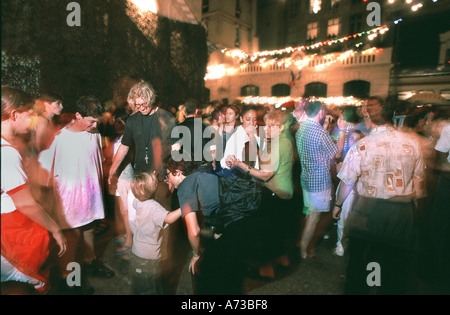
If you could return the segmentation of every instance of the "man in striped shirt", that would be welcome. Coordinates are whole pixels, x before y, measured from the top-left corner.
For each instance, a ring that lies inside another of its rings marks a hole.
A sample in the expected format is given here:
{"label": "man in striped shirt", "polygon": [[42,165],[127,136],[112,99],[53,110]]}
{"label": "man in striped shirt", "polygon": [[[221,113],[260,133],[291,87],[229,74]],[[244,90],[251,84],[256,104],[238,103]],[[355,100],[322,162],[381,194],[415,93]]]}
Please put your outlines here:
{"label": "man in striped shirt", "polygon": [[305,109],[309,119],[302,123],[296,134],[296,143],[301,165],[301,185],[303,192],[304,205],[303,212],[306,216],[306,222],[301,236],[300,245],[301,256],[307,264],[317,265],[321,264],[314,259],[315,253],[314,244],[310,244],[318,221],[322,212],[329,212],[330,206],[332,184],[330,172],[330,162],[338,152],[338,148],[331,138],[324,126],[328,125],[332,117],[326,115],[326,109],[321,102],[315,101],[308,104]]}

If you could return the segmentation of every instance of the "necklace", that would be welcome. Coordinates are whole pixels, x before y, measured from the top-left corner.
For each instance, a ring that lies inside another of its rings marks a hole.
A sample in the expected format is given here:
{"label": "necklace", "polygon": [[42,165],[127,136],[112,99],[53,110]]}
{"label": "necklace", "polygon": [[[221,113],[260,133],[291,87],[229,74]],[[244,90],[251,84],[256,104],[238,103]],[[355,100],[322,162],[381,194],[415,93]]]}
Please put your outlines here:
{"label": "necklace", "polygon": [[[144,118],[142,116],[141,118],[141,127],[142,131],[144,134],[145,154],[144,161],[145,159],[145,164],[148,165],[148,148],[150,144],[150,134],[152,130],[153,124],[153,120],[156,118],[150,119],[150,127],[147,131],[147,129],[144,129],[144,123],[142,122]],[[151,110],[147,117],[150,117],[154,115],[158,109],[159,108],[155,108]]]}
{"label": "necklace", "polygon": [[[147,166],[148,164],[148,159],[149,161],[148,152],[149,140],[150,136],[149,133],[151,132],[153,124],[153,119],[150,120],[150,127],[147,131],[147,129],[144,129],[144,122],[143,124],[144,115],[141,114],[141,117],[140,122],[142,131],[144,136],[145,151],[145,155],[144,159]],[[151,117],[156,111],[153,111],[153,109],[147,117]]]}

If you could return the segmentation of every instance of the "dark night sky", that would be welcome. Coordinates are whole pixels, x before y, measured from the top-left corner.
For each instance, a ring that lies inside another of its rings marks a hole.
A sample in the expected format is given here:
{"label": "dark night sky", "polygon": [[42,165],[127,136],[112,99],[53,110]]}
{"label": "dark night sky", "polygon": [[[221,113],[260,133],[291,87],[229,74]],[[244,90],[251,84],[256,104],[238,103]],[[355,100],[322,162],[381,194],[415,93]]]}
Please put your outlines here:
{"label": "dark night sky", "polygon": [[450,12],[448,9],[447,11],[436,13],[430,16],[415,18],[410,15],[403,19],[405,20],[399,24],[400,28],[400,40],[396,43],[400,45],[399,56],[401,67],[424,67],[435,66],[438,64],[440,40],[438,35],[450,30]]}

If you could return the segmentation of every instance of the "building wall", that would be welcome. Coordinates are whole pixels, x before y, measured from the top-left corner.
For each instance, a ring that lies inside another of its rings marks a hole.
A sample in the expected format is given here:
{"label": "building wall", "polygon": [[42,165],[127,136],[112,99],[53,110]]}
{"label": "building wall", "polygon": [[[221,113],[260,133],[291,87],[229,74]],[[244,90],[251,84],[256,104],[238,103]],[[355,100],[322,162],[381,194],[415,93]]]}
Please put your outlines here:
{"label": "building wall", "polygon": [[[236,0],[220,1],[222,0],[209,0],[209,11],[203,13],[202,20],[207,29],[209,42],[213,43],[218,49],[238,47],[245,51],[251,52],[254,48],[253,44],[255,36],[256,22],[254,18],[256,14],[256,0],[240,0],[240,13],[238,18],[236,15]],[[240,41],[236,36],[239,29],[240,37]]]}
{"label": "building wall", "polygon": [[272,96],[272,86],[281,83],[291,85],[291,97],[298,97],[303,95],[305,91],[305,85],[312,82],[321,82],[327,84],[327,97],[336,97],[343,96],[343,87],[346,82],[357,80],[363,80],[370,83],[370,94],[385,97],[389,95],[389,79],[392,66],[391,60],[392,48],[387,48],[376,54],[371,55],[369,62],[369,54],[365,58],[360,54],[356,54],[336,63],[326,66],[322,66],[330,55],[316,57],[306,66],[302,69],[299,80],[292,81],[291,70],[296,78],[299,74],[299,70],[294,68],[277,67],[265,68],[256,65],[252,65],[242,68],[240,73],[213,80],[206,80],[205,85],[210,91],[210,99],[219,99],[228,98],[231,102],[241,96],[241,88],[247,85],[254,85],[259,87],[259,96]]}

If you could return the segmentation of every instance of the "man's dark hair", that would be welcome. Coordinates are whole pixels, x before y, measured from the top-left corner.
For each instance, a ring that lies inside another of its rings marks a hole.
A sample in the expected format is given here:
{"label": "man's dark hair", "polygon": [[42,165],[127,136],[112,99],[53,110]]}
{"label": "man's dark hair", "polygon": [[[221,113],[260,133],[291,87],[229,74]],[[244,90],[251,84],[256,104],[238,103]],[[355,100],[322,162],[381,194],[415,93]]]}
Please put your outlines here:
{"label": "man's dark hair", "polygon": [[183,159],[179,161],[174,160],[170,154],[169,156],[164,159],[164,165],[167,170],[174,174],[176,171],[180,171],[186,176],[196,172],[198,169],[203,163],[204,162],[194,161],[187,161]]}
{"label": "man's dark hair", "polygon": [[63,98],[60,94],[53,92],[44,92],[40,94],[39,99],[48,102],[57,102],[55,101],[63,102]]}
{"label": "man's dark hair", "polygon": [[101,117],[104,112],[104,110],[101,103],[98,98],[97,98],[93,96],[82,96],[77,100],[76,105],[75,111],[79,113],[82,117],[92,117],[97,118]]}
{"label": "man's dark hair", "polygon": [[314,101],[312,102],[308,102],[305,107],[305,110],[309,118],[310,117],[315,117],[318,113],[323,107],[323,104],[319,101]]}
{"label": "man's dark hair", "polygon": [[359,117],[357,113],[356,107],[352,106],[348,106],[344,108],[343,108],[342,112],[344,121],[354,124],[358,123],[360,121]]}
{"label": "man's dark hair", "polygon": [[185,110],[187,115],[191,115],[195,114],[196,110],[201,107],[195,99],[190,99],[186,101],[184,105],[185,106]]}

